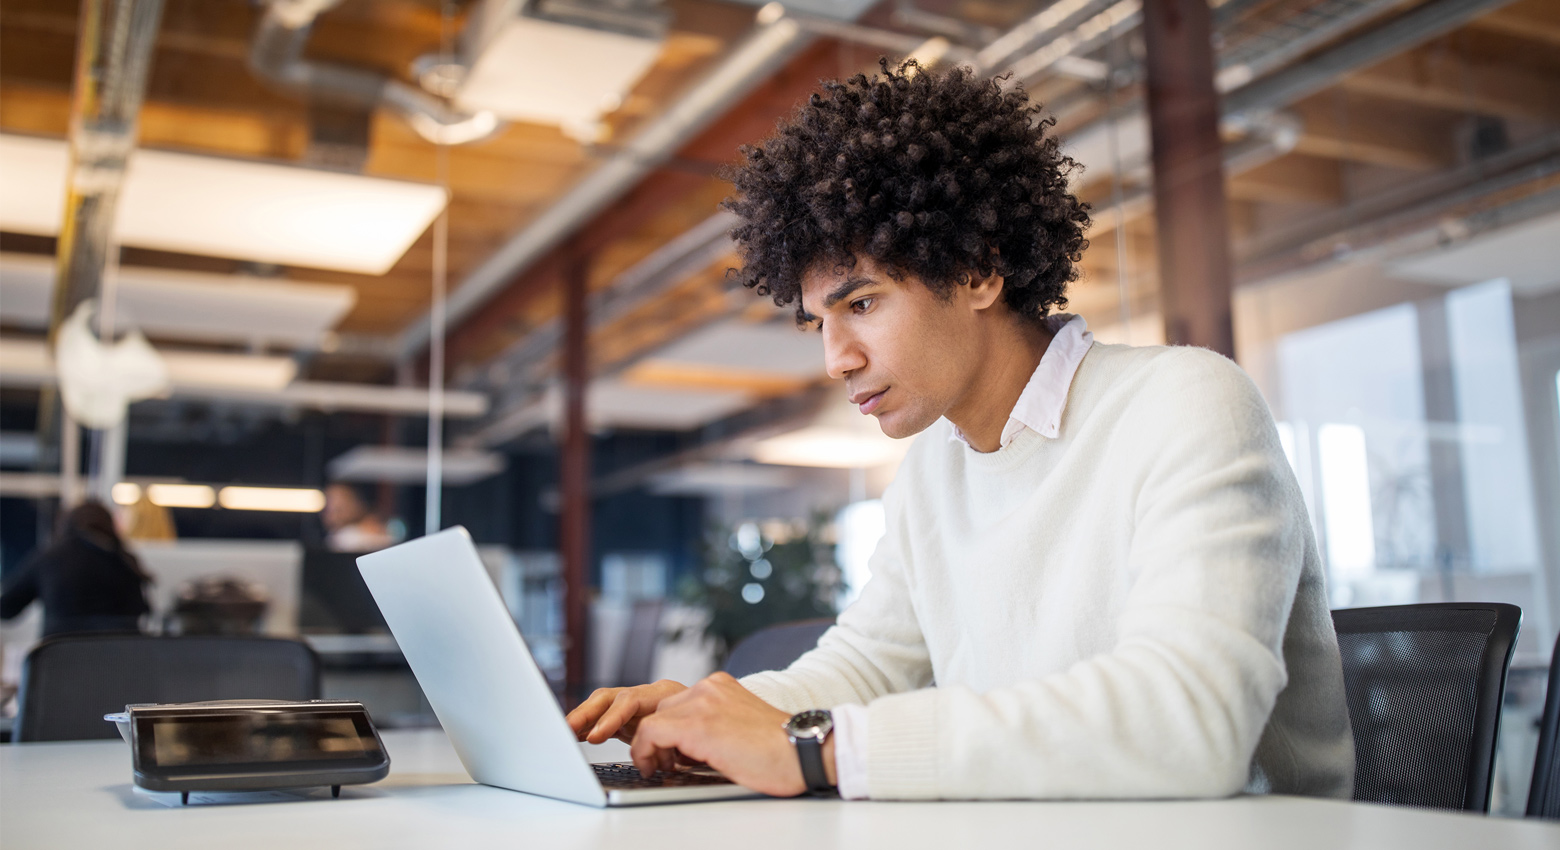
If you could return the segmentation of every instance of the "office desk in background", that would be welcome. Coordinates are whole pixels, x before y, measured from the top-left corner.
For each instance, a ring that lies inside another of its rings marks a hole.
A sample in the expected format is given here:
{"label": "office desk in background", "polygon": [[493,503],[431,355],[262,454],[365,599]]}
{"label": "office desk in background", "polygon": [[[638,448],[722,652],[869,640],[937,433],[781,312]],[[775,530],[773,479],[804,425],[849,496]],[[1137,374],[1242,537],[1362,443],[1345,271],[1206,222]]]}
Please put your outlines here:
{"label": "office desk in background", "polygon": [[1249,850],[1253,848],[1547,850],[1560,849],[1560,825],[1288,797],[1249,797],[1215,801],[1110,803],[846,803],[835,800],[759,800],[602,810],[471,784],[441,731],[386,732],[392,775],[376,785],[349,787],[334,801],[326,790],[289,802],[177,807],[175,795],[149,795],[132,790],[128,749],[119,741],[9,745],[0,747],[0,844],[8,850],[167,850],[220,847],[224,850],[390,850],[394,848],[552,848],[798,850],[825,847],[871,848],[1066,847],[1213,850]]}

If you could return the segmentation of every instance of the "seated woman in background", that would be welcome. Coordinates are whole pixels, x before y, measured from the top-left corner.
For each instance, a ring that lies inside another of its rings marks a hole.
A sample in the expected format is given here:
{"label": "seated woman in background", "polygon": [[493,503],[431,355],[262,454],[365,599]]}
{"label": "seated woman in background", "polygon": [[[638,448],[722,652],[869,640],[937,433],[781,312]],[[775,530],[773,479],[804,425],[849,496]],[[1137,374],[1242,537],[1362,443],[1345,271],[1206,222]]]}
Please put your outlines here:
{"label": "seated woman in background", "polygon": [[86,502],[68,512],[52,545],[26,559],[15,571],[6,577],[0,592],[0,619],[13,619],[35,600],[41,599],[44,609],[43,636],[92,631],[138,631],[140,617],[150,611],[143,589],[150,580],[137,559],[127,550],[116,529],[111,514],[100,502]]}

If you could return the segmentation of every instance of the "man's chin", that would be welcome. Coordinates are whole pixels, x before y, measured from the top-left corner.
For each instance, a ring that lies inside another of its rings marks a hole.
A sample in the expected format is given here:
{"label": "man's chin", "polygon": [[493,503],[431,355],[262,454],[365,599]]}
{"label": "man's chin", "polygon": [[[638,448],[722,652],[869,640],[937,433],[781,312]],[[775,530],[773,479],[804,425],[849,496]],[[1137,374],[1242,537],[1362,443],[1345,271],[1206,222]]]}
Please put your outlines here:
{"label": "man's chin", "polygon": [[927,421],[920,421],[921,417],[909,416],[907,411],[892,411],[877,415],[878,423],[883,434],[892,439],[904,439],[919,433],[935,422],[935,418]]}

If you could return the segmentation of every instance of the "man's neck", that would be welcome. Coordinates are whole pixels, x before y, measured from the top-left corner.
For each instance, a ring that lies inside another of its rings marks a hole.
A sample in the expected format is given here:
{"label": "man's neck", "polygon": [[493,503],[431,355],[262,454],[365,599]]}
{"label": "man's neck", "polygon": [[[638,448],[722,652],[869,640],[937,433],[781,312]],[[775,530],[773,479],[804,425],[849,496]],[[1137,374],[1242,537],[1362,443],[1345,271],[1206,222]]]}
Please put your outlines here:
{"label": "man's neck", "polygon": [[989,338],[979,364],[974,370],[971,383],[963,397],[946,416],[973,449],[985,453],[996,451],[1001,447],[1001,435],[1012,412],[1054,336],[1042,323],[1012,317],[997,326]]}

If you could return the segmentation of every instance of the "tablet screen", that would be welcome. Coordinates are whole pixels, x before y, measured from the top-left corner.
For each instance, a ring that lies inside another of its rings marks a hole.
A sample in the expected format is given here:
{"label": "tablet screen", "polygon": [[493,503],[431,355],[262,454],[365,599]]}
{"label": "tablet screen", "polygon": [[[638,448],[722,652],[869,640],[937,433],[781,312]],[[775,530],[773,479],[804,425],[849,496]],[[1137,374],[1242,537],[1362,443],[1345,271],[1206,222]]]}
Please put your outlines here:
{"label": "tablet screen", "polygon": [[137,718],[138,751],[143,765],[169,768],[217,765],[270,765],[359,759],[378,754],[378,745],[364,715],[336,711],[332,712],[256,712],[182,715]]}

